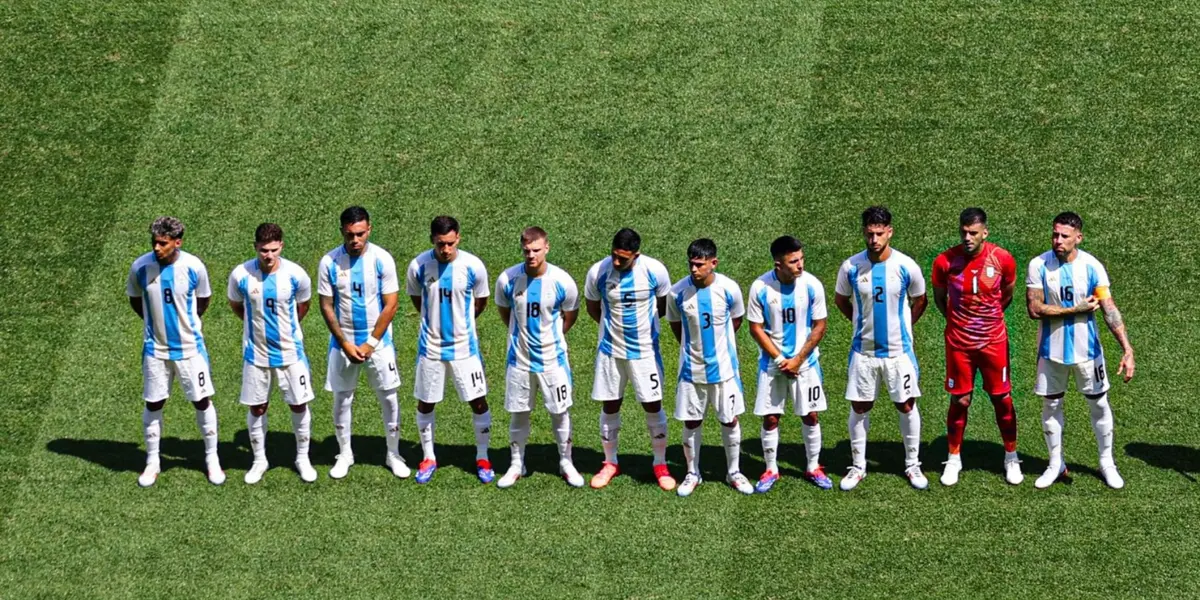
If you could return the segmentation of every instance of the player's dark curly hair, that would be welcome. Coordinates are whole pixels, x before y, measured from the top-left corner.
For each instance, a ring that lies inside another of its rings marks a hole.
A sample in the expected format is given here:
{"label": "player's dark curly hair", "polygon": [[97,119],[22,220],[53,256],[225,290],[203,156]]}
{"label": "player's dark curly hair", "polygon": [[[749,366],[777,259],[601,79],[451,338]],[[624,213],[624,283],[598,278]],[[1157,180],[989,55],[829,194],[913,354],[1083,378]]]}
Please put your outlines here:
{"label": "player's dark curly hair", "polygon": [[890,212],[886,207],[880,206],[873,206],[866,209],[862,214],[862,226],[865,228],[874,225],[879,225],[890,226],[892,222],[892,216]]}
{"label": "player's dark curly hair", "polygon": [[350,206],[343,211],[340,216],[340,222],[342,229],[355,223],[364,222],[370,223],[370,217],[367,209],[361,206]]}
{"label": "player's dark curly hair", "polygon": [[977,224],[987,225],[987,216],[985,212],[982,208],[975,207],[971,207],[963,210],[960,214],[960,226],[969,226]]}
{"label": "player's dark curly hair", "polygon": [[458,222],[453,216],[436,216],[431,222],[430,231],[431,238],[452,233],[457,233],[461,230]]}
{"label": "player's dark curly hair", "polygon": [[263,244],[273,242],[282,242],[284,233],[281,227],[278,224],[266,222],[259,225],[255,231],[255,244]]}
{"label": "player's dark curly hair", "polygon": [[780,260],[787,255],[795,252],[804,250],[804,245],[801,241],[794,237],[789,235],[784,235],[774,240],[770,247],[771,254],[774,259]]}
{"label": "player's dark curly hair", "polygon": [[612,250],[618,250],[632,252],[638,252],[640,248],[641,239],[639,234],[635,230],[628,228],[621,228],[615,235],[612,241]]}
{"label": "player's dark curly hair", "polygon": [[179,219],[169,216],[163,216],[156,219],[152,224],[150,228],[150,232],[153,237],[167,237],[174,240],[183,239],[185,228],[183,224]]}
{"label": "player's dark curly hair", "polygon": [[1058,225],[1066,225],[1074,228],[1079,231],[1083,231],[1083,219],[1077,214],[1070,211],[1059,213],[1053,220],[1053,224]]}
{"label": "player's dark curly hair", "polygon": [[703,238],[692,241],[687,250],[688,259],[710,259],[717,257],[717,246],[713,240],[706,238]]}

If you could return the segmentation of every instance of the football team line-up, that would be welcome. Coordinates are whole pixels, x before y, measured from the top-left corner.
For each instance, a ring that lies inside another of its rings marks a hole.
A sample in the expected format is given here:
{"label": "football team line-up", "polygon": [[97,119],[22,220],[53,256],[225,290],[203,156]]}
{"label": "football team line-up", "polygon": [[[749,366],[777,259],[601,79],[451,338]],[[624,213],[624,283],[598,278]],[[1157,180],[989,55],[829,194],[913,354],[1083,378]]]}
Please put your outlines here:
{"label": "football team line-up", "polygon": [[[686,250],[690,275],[672,283],[662,262],[640,253],[640,237],[624,228],[614,235],[610,254],[587,270],[583,293],[586,314],[600,325],[591,397],[603,404],[598,425],[605,458],[589,485],[603,489],[620,471],[617,454],[622,402],[628,387],[642,407],[651,442],[654,474],[660,488],[689,496],[702,481],[699,466],[703,418],[711,407],[720,423],[729,485],[743,494],[768,492],[780,478],[777,462],[781,417],[788,407],[799,416],[807,463],[803,477],[824,490],[834,486],[818,461],[823,439],[819,415],[827,407],[818,347],[827,329],[825,287],[804,268],[804,245],[791,235],[777,238],[769,247],[775,266],[752,283],[745,298],[737,283],[717,272],[717,246],[709,239],[694,240]],[[550,247],[546,231],[530,226],[519,237],[524,261],[503,271],[492,286],[482,260],[460,248],[459,223],[442,215],[431,222],[431,247],[408,263],[403,287],[421,318],[414,377],[417,430],[423,455],[414,479],[427,484],[436,473],[435,410],[449,383],[473,411],[477,477],[485,485],[497,479],[488,455],[492,422],[476,324],[494,290],[496,310],[509,329],[503,407],[509,414],[511,465],[495,484],[507,489],[525,475],[524,454],[536,397],[549,413],[563,477],[574,488],[586,485],[572,459],[573,384],[566,335],[579,317],[579,289],[569,273],[545,261]],[[1030,260],[1025,280],[1028,317],[1039,320],[1036,394],[1042,398],[1042,423],[1050,464],[1033,485],[1045,489],[1067,473],[1062,454],[1063,402],[1070,377],[1089,403],[1102,480],[1113,489],[1125,485],[1113,462],[1113,417],[1107,398],[1109,380],[1095,315],[1098,311],[1124,352],[1117,371],[1127,382],[1134,376],[1134,356],[1104,265],[1081,248],[1083,221],[1066,211],[1053,219],[1050,250]],[[852,463],[839,488],[852,491],[865,478],[870,411],[881,388],[897,408],[905,456],[905,474],[915,489],[929,487],[919,465],[921,380],[911,332],[928,307],[923,271],[913,259],[890,246],[893,219],[885,207],[870,207],[861,214],[865,250],[843,261],[838,272],[833,304],[853,325],[846,394]],[[386,465],[397,478],[413,474],[398,451],[400,378],[391,325],[400,301],[401,281],[391,254],[371,242],[369,212],[355,205],[340,214],[341,244],[322,257],[317,272],[318,307],[330,333],[325,389],[333,393],[333,419],[339,452],[328,476],[341,480],[354,463],[350,413],[361,372],[379,400],[386,439]],[[960,450],[977,372],[981,375],[1006,450],[1003,469],[1007,483],[1021,484],[1004,312],[1013,298],[1018,273],[1012,254],[989,241],[985,211],[968,207],[959,217],[960,242],[935,258],[931,277],[935,306],[945,317],[948,458],[940,482],[954,486],[961,470]],[[143,425],[148,459],[138,485],[151,486],[158,480],[164,403],[175,379],[195,408],[211,484],[226,480],[218,459],[213,380],[200,324],[212,294],[206,268],[197,257],[181,250],[185,226],[174,217],[160,217],[150,227],[152,251],[133,262],[126,288],[132,309],[144,320]],[[296,442],[295,470],[306,483],[319,477],[308,458],[314,388],[300,324],[310,308],[311,280],[302,267],[282,257],[284,232],[278,225],[264,222],[255,232],[256,257],[235,267],[226,284],[229,306],[244,324],[242,393],[253,458],[244,482],[258,483],[268,468],[265,450],[268,400],[274,380],[290,410]],[[745,320],[759,351],[753,413],[760,418],[765,471],[754,485],[739,469],[743,393],[735,335]],[[659,320],[665,316],[680,349],[673,417],[684,423],[682,442],[687,471],[678,485],[666,466],[667,432]]]}

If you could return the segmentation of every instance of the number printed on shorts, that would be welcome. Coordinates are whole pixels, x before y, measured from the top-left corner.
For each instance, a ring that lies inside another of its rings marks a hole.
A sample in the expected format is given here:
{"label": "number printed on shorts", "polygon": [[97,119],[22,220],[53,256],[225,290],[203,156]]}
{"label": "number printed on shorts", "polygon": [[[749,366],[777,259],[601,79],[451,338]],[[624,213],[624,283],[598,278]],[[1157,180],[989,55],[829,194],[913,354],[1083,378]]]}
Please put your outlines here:
{"label": "number printed on shorts", "polygon": [[823,391],[821,386],[814,386],[809,388],[808,395],[808,399],[809,403],[816,403],[821,399]]}
{"label": "number printed on shorts", "polygon": [[1106,377],[1105,369],[1104,364],[1097,361],[1094,368],[1094,378],[1097,384],[1102,385],[1104,384]]}
{"label": "number printed on shorts", "polygon": [[303,388],[307,388],[307,379],[305,375],[300,375],[298,381],[299,385]]}
{"label": "number printed on shorts", "polygon": [[911,380],[912,374],[905,374],[903,380],[903,387],[905,394],[911,394]]}
{"label": "number printed on shorts", "polygon": [[555,398],[557,402],[561,403],[566,401],[568,397],[569,391],[568,385],[564,384],[557,387],[554,391]]}
{"label": "number printed on shorts", "polygon": [[540,302],[529,302],[527,305],[527,318],[540,318]]}
{"label": "number printed on shorts", "polygon": [[708,312],[699,313],[702,321],[701,326],[702,329],[707,329],[711,328],[712,324],[712,314]]}
{"label": "number printed on shorts", "polygon": [[649,375],[649,379],[652,385],[651,391],[659,390],[660,386],[659,378],[657,373],[652,373]]}
{"label": "number printed on shorts", "polygon": [[388,370],[394,373],[398,371],[394,362],[389,362],[388,366]]}
{"label": "number printed on shorts", "polygon": [[207,379],[205,371],[199,371],[197,378],[198,384],[201,388],[205,388]]}
{"label": "number printed on shorts", "polygon": [[472,386],[477,387],[482,387],[484,380],[484,373],[481,371],[477,371],[470,374],[470,379]]}

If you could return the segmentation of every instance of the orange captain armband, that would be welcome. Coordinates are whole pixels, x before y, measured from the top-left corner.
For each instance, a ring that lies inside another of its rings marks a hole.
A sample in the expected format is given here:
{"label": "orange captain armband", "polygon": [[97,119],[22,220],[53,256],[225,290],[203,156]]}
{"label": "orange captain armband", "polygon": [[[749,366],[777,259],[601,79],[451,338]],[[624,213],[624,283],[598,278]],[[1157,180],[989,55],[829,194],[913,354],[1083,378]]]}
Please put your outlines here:
{"label": "orange captain armband", "polygon": [[1095,298],[1099,301],[1111,298],[1110,288],[1107,286],[1099,286],[1095,288],[1094,293]]}

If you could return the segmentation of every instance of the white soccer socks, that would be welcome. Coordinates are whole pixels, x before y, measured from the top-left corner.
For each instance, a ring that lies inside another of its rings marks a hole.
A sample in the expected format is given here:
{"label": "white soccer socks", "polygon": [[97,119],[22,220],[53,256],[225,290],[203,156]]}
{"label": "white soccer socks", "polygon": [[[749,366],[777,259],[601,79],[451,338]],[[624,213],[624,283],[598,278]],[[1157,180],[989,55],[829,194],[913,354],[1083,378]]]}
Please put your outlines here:
{"label": "white soccer socks", "polygon": [[339,452],[334,465],[330,470],[329,474],[332,479],[343,479],[348,473],[350,466],[354,464],[354,460],[351,442],[352,434],[352,406],[354,398],[353,392],[335,392],[333,403],[333,417],[336,437],[339,447]]}
{"label": "white soccer socks", "polygon": [[1106,394],[1096,399],[1088,399],[1093,432],[1098,446],[1100,472],[1106,484],[1113,489],[1120,489],[1124,487],[1124,481],[1117,471],[1113,456],[1113,441],[1114,419]]}
{"label": "white soccer socks", "polygon": [[148,487],[154,484],[160,471],[160,449],[163,410],[151,411],[144,406],[142,420],[147,456],[145,469],[138,478],[138,484],[142,487]]}
{"label": "white soccer socks", "polygon": [[685,425],[683,432],[683,446],[688,472],[690,474],[699,474],[700,454],[702,439],[702,425],[695,428],[689,428]]}
{"label": "white soccer socks", "polygon": [[740,473],[740,460],[741,432],[740,421],[731,427],[723,425],[721,426],[722,440],[727,462],[727,473],[731,475],[736,473]]}
{"label": "white soccer socks", "polygon": [[653,459],[653,465],[666,465],[666,451],[668,443],[668,426],[667,417],[665,411],[660,409],[658,412],[645,414],[646,422],[651,440]]}
{"label": "white soccer socks", "polygon": [[870,424],[869,413],[860,414],[851,409],[848,418],[848,426],[852,456],[852,466],[861,470],[866,471],[866,445]]}
{"label": "white soccer socks", "polygon": [[569,412],[550,415],[554,435],[560,455],[560,473],[571,487],[582,487],[586,481],[573,465],[572,454],[572,426]]}
{"label": "white soccer socks", "polygon": [[1066,470],[1062,455],[1062,437],[1064,425],[1063,398],[1043,398],[1042,425],[1049,456],[1049,463],[1045,472],[1033,483],[1037,489],[1044,489],[1054,483]]}
{"label": "white soccer socks", "polygon": [[431,460],[436,461],[436,457],[434,449],[434,433],[436,421],[435,412],[424,413],[417,411],[415,419],[418,431],[418,435],[421,445],[423,453],[423,460]]}
{"label": "white soccer socks", "polygon": [[619,433],[622,425],[621,413],[609,414],[602,411],[599,416],[599,427],[602,446],[605,457],[605,462],[613,464],[617,464],[617,454]]}
{"label": "white soccer socks", "polygon": [[394,388],[393,390],[381,390],[376,392],[379,403],[382,422],[384,427],[386,446],[388,456],[398,456],[398,447],[401,416],[400,417],[398,394]]}
{"label": "white soccer socks", "polygon": [[251,485],[256,484],[261,480],[268,468],[265,447],[268,422],[266,413],[255,415],[253,409],[248,409],[246,416],[247,429],[253,457],[252,465],[245,475],[244,482]]}
{"label": "white soccer socks", "polygon": [[899,413],[899,426],[905,453],[905,468],[912,468],[920,465],[919,458],[919,446],[921,438],[921,420],[918,407],[915,403],[908,413]]}
{"label": "white soccer socks", "polygon": [[226,478],[218,460],[217,449],[218,432],[217,427],[217,417],[214,405],[210,400],[206,409],[196,411],[196,423],[203,437],[206,456],[206,469],[209,482],[215,485],[222,485]]}
{"label": "white soccer socks", "polygon": [[807,462],[807,466],[806,470],[811,473],[816,471],[820,466],[820,453],[823,441],[821,426],[819,422],[811,426],[804,424],[802,426],[802,434],[804,441]]}
{"label": "white soccer socks", "polygon": [[302,412],[291,412],[292,426],[296,441],[296,454],[295,467],[303,482],[311,483],[316,480],[318,476],[309,459],[309,452],[311,441],[311,411],[306,403]]}
{"label": "white soccer socks", "polygon": [[780,432],[778,426],[772,429],[767,429],[764,425],[760,430],[760,434],[763,453],[763,457],[766,471],[778,473],[777,458],[780,437]]}
{"label": "white soccer socks", "polygon": [[511,460],[509,469],[497,482],[497,488],[508,488],[515,484],[518,479],[525,474],[524,463],[524,457],[526,445],[531,430],[530,417],[530,412],[512,412],[510,416],[509,428]]}
{"label": "white soccer socks", "polygon": [[472,419],[476,446],[476,460],[488,460],[491,433],[492,416],[490,410],[480,414],[474,414]]}

